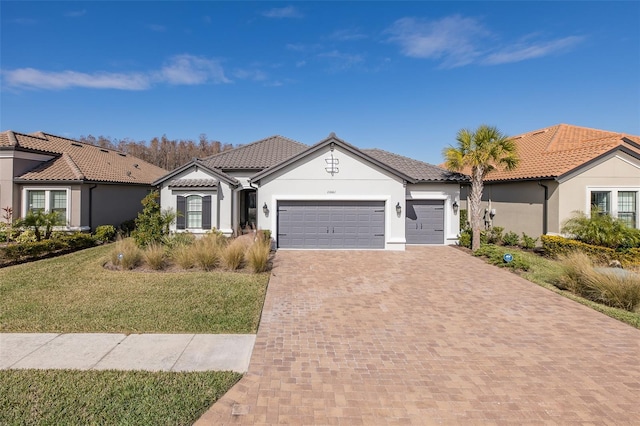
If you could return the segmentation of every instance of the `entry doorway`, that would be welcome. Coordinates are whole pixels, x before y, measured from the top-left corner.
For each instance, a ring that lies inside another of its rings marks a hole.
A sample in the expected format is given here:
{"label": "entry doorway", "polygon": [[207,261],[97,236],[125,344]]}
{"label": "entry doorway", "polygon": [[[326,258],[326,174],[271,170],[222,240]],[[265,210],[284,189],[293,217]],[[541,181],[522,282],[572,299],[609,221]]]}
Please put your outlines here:
{"label": "entry doorway", "polygon": [[247,232],[249,230],[253,230],[257,229],[257,220],[256,197],[256,190],[250,189],[240,191],[240,227],[243,233]]}

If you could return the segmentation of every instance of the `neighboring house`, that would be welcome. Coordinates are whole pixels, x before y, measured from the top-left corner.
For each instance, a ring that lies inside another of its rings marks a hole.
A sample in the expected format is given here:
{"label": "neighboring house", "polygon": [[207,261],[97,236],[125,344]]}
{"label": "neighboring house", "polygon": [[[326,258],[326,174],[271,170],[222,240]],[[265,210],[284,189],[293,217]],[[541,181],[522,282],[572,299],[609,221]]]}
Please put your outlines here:
{"label": "neighboring house", "polygon": [[270,230],[278,248],[370,248],[403,250],[406,244],[451,244],[457,241],[459,230],[458,206],[461,181],[467,180],[464,175],[450,173],[435,166],[380,150],[361,150],[332,135],[311,147],[280,136],[274,136],[184,165],[154,182],[160,189],[162,208],[177,211],[178,218],[172,229],[178,232],[203,233],[215,228],[227,235],[237,234],[247,228]]}
{"label": "neighboring house", "polygon": [[[505,228],[505,231],[524,232],[530,236],[560,233],[564,222],[574,216],[577,211],[590,215],[592,205],[596,206],[603,212],[624,220],[630,227],[640,228],[639,204],[640,192],[640,137],[631,135],[563,124],[553,126],[512,137],[517,145],[520,163],[514,171],[493,171],[486,177],[483,197],[486,223]],[[465,201],[469,187],[462,188],[462,197]]]}
{"label": "neighboring house", "polygon": [[45,133],[24,134],[11,131],[0,132],[0,208],[11,207],[13,211],[13,219],[24,217],[28,210],[57,211],[67,224],[63,229],[87,231],[93,230],[100,225],[110,224],[116,226],[127,220],[134,219],[142,208],[141,201],[153,188],[151,183],[165,174],[166,170],[124,153]]}

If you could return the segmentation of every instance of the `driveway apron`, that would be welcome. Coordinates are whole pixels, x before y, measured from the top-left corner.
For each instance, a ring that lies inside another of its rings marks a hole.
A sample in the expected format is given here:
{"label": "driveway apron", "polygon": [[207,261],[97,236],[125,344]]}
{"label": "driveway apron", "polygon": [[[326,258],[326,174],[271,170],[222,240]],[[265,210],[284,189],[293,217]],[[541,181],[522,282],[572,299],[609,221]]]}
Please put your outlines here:
{"label": "driveway apron", "polygon": [[454,248],[453,247],[410,247],[404,252],[372,251],[278,251],[249,368],[243,379],[205,413],[196,424],[506,424],[640,424],[640,331],[560,296]]}

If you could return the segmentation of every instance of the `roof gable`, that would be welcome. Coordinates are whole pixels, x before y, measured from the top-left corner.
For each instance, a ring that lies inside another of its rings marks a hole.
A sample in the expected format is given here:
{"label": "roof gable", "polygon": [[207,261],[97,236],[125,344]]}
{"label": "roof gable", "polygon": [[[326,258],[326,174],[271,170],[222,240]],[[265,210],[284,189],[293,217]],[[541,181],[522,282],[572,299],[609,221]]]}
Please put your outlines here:
{"label": "roof gable", "polygon": [[18,177],[18,181],[82,181],[137,184],[150,184],[165,173],[167,171],[138,158],[118,151],[106,149],[89,144],[58,136],[40,132],[29,135],[10,131],[0,132],[0,149],[7,148],[55,154],[55,158]]}
{"label": "roof gable", "polygon": [[406,174],[389,166],[350,144],[339,138],[332,132],[328,137],[294,156],[274,166],[257,173],[251,177],[251,181],[257,182],[259,180],[292,164],[329,146],[335,145],[357,157],[386,171],[406,181],[414,182],[413,178]]}
{"label": "roof gable", "polygon": [[[153,182],[154,187],[162,184],[175,177],[192,168],[200,168],[212,176],[216,177],[218,179],[226,182],[233,186],[237,186],[239,184],[238,180],[233,177],[228,175],[221,170],[210,167],[202,161],[198,159],[194,159],[194,160],[172,171]],[[191,181],[200,180],[202,179],[189,179]],[[177,179],[181,181],[185,179]],[[189,185],[192,187],[195,185]],[[207,184],[202,186],[208,186]]]}

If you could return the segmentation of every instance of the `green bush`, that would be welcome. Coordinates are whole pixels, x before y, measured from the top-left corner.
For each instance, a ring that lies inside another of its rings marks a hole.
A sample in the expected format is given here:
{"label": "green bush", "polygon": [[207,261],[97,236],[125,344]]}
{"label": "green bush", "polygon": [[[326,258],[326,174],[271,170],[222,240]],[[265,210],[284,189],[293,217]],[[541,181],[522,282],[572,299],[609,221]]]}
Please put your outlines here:
{"label": "green bush", "polygon": [[563,255],[567,255],[575,251],[579,251],[588,255],[598,263],[606,264],[613,260],[618,260],[624,266],[640,265],[640,249],[636,248],[615,250],[611,248],[592,245],[579,241],[558,236],[543,235],[541,238],[543,248],[546,255],[553,258],[557,258]]}
{"label": "green bush", "polygon": [[94,236],[98,241],[107,242],[111,241],[115,238],[116,232],[116,228],[112,225],[102,225],[97,227],[95,231]]}
{"label": "green bush", "polygon": [[117,232],[121,237],[126,238],[124,237],[129,237],[131,234],[135,229],[135,219],[131,219],[121,223],[118,227]]}
{"label": "green bush", "polygon": [[2,222],[0,222],[0,242],[4,242],[8,241],[8,239],[10,232],[9,227],[6,223]]}
{"label": "green bush", "polygon": [[166,246],[169,250],[173,250],[175,248],[183,246],[188,246],[193,244],[196,240],[195,235],[189,232],[181,232],[165,235],[162,239],[162,244]]}
{"label": "green bush", "polygon": [[458,245],[463,247],[470,248],[472,239],[472,234],[470,229],[463,229],[465,230],[461,230],[458,240]]}
{"label": "green bush", "polygon": [[[474,256],[482,256],[487,258],[488,263],[502,267],[505,267],[516,270],[528,271],[531,267],[530,263],[519,253],[512,253],[507,248],[490,244],[482,245],[482,246],[474,252]],[[504,256],[507,252],[511,254],[513,258],[511,262],[507,262],[504,260]]]}
{"label": "green bush", "polygon": [[490,244],[497,244],[497,245],[501,244],[503,237],[503,233],[504,229],[505,228],[496,226],[491,228],[491,229],[487,231],[487,243]]}
{"label": "green bush", "polygon": [[536,245],[538,238],[534,238],[529,236],[525,233],[523,231],[522,236],[522,240],[521,247],[525,249],[534,249]]}
{"label": "green bush", "polygon": [[19,243],[15,243],[9,244],[0,248],[0,256],[14,261],[21,260],[27,260],[31,258],[37,258],[47,254],[59,251],[77,250],[94,246],[95,242],[91,236],[86,234],[77,233],[75,234],[67,235],[57,238],[38,241],[30,241]]}
{"label": "green bush", "polygon": [[470,228],[470,225],[468,219],[468,210],[464,209],[460,209],[459,212],[459,225],[461,230],[465,230]]}
{"label": "green bush", "polygon": [[567,221],[562,228],[562,233],[571,235],[576,240],[592,245],[607,247],[615,249],[620,248],[636,248],[640,247],[640,230],[628,227],[624,222],[607,214],[603,214],[594,209],[591,214],[591,217],[587,217],[584,213],[576,212],[575,216]]}
{"label": "green bush", "polygon": [[518,235],[514,232],[510,231],[504,235],[502,239],[505,246],[518,246],[520,239]]}
{"label": "green bush", "polygon": [[169,234],[169,227],[175,218],[175,214],[170,211],[162,211],[158,202],[159,198],[159,191],[152,191],[142,200],[143,210],[138,215],[135,221],[136,228],[131,234],[138,246],[143,247],[154,242],[160,242],[165,235]]}

